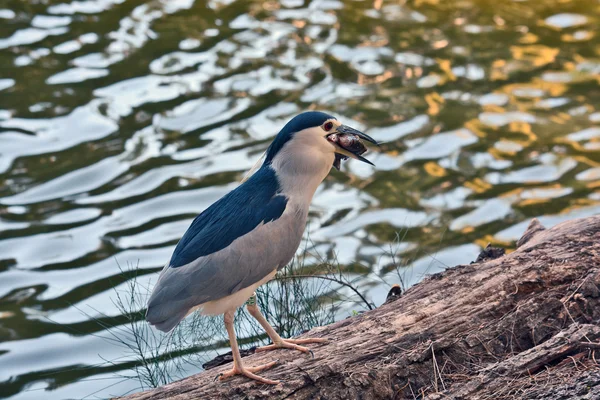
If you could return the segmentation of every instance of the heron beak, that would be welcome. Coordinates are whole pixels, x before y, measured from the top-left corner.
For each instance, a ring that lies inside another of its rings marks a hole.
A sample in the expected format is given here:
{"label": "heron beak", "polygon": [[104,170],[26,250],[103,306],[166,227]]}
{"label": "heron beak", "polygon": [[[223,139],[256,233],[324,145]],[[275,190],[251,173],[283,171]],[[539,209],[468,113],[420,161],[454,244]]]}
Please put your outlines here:
{"label": "heron beak", "polygon": [[378,146],[379,146],[378,142],[374,139],[368,135],[362,132],[350,127],[346,125],[340,125],[336,130],[337,133],[344,134],[348,134],[355,135],[369,142]]}
{"label": "heron beak", "polygon": [[328,139],[335,147],[336,157],[333,166],[339,171],[341,160],[348,158],[352,158],[366,163],[371,165],[375,165],[361,155],[367,150],[360,140],[361,139],[379,146],[378,142],[364,133],[345,125],[340,125],[333,134],[328,135]]}

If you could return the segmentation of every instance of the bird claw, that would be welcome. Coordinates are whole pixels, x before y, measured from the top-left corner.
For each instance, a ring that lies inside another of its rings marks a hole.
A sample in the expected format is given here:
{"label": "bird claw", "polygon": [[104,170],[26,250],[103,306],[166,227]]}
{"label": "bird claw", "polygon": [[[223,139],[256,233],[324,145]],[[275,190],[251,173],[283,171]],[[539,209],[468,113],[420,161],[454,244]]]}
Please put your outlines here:
{"label": "bird claw", "polygon": [[313,359],[315,358],[314,353],[312,350],[304,346],[300,346],[299,344],[317,343],[326,343],[328,339],[316,338],[308,338],[306,339],[282,339],[282,341],[278,343],[274,343],[266,346],[257,348],[255,352],[261,352],[279,349],[284,348],[296,350],[306,353],[310,353]]}
{"label": "bird claw", "polygon": [[255,367],[239,367],[235,365],[232,369],[224,373],[221,373],[216,376],[215,381],[218,379],[223,380],[236,375],[242,375],[259,382],[265,384],[275,385],[281,383],[278,381],[272,380],[253,374],[256,372],[260,372],[271,368],[277,364],[277,360],[269,363]]}

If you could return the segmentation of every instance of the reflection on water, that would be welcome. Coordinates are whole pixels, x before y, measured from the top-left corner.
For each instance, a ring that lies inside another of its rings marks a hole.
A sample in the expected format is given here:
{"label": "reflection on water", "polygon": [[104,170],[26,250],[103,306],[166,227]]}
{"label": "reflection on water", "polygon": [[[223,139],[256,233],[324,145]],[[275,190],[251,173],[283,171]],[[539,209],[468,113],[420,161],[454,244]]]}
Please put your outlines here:
{"label": "reflection on water", "polygon": [[[14,399],[75,398],[121,394],[138,386],[136,381],[115,379],[115,371],[131,367],[121,348],[106,339],[110,333],[89,318],[100,314],[119,315],[111,299],[114,287],[124,289],[118,266],[136,265],[153,278],[194,216],[237,184],[286,121],[301,110],[323,108],[349,121],[384,143],[380,152],[371,154],[375,167],[348,161],[342,173],[333,171],[316,195],[307,232],[321,254],[336,255],[341,264],[361,263],[371,268],[359,285],[376,304],[383,302],[387,287],[398,280],[389,251],[390,245],[413,265],[404,278],[412,285],[425,274],[474,259],[480,246],[493,242],[511,246],[534,216],[547,225],[600,212],[600,47],[597,42],[600,8],[588,0],[512,1],[393,1],[344,2],[340,1],[124,0],[57,1],[9,1],[0,11],[0,226],[0,394]],[[398,231],[405,240],[397,244]]]}

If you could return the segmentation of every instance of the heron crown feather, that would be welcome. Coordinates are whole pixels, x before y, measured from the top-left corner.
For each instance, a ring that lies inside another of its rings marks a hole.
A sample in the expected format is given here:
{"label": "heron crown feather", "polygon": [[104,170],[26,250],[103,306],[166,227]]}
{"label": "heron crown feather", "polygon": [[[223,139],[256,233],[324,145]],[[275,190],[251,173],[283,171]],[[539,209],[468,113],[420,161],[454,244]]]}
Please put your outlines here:
{"label": "heron crown feather", "polygon": [[326,113],[317,111],[309,111],[297,115],[286,124],[277,135],[267,150],[266,156],[264,164],[268,165],[272,163],[273,159],[288,141],[292,139],[295,133],[306,129],[319,126],[329,119],[336,119],[336,118]]}

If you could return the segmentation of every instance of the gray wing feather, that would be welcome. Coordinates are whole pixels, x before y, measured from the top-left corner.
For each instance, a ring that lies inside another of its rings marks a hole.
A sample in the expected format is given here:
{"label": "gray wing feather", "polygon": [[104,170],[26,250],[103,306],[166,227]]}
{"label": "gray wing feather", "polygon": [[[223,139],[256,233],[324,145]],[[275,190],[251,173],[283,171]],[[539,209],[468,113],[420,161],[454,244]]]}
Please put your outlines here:
{"label": "gray wing feather", "polygon": [[178,268],[165,267],[162,271],[148,304],[146,319],[160,330],[168,331],[187,315],[189,310],[206,302],[218,300],[260,281],[276,269],[282,268],[292,259],[300,243],[306,219],[295,213],[286,214],[276,220],[259,226],[247,234],[240,237],[224,249],[198,259]]}

